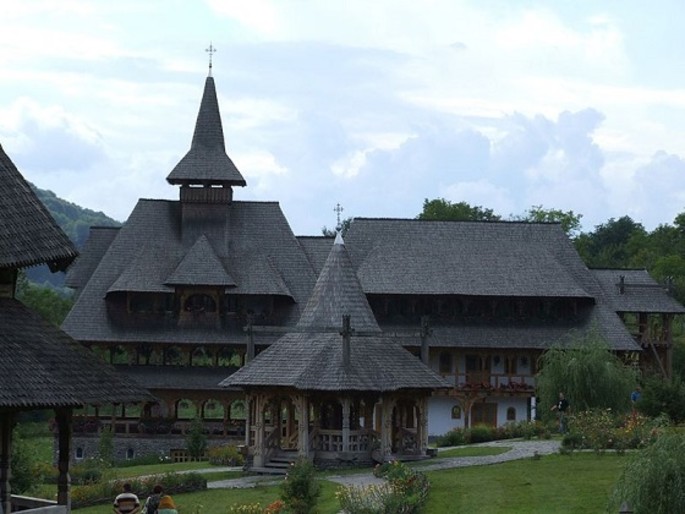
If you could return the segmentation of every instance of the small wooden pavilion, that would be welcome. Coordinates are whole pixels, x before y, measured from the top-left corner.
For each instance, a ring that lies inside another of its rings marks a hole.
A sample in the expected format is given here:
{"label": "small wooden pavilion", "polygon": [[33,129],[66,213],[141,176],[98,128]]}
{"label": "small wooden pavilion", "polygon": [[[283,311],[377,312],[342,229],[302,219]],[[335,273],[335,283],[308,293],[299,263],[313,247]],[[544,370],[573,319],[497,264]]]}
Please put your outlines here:
{"label": "small wooden pavilion", "polygon": [[335,467],[349,463],[367,463],[398,458],[419,458],[427,453],[427,400],[436,389],[449,388],[449,384],[391,337],[385,336],[379,327],[360,285],[340,235],[338,235],[299,322],[294,328],[245,366],[222,382],[221,386],[238,386],[246,391],[249,404],[246,437],[250,466],[257,469],[272,467],[287,460],[283,454],[309,458],[322,467]]}
{"label": "small wooden pavilion", "polygon": [[53,219],[0,146],[0,361],[2,365],[0,376],[0,512],[13,512],[10,487],[12,443],[12,434],[18,414],[23,411],[53,409],[58,430],[58,456],[57,511],[70,512],[70,484],[69,471],[72,409],[90,404],[129,402],[151,399],[149,393],[136,385],[128,383],[110,367],[62,331],[29,309],[15,298],[18,269],[39,264],[47,263],[52,271],[64,270],[77,255],[75,248]]}

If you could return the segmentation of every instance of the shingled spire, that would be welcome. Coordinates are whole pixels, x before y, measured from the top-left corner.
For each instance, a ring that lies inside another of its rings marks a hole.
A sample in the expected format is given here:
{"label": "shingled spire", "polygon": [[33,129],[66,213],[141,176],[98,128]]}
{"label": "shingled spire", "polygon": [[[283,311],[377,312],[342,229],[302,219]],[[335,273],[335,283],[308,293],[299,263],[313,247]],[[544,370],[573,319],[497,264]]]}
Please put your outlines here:
{"label": "shingled spire", "polygon": [[200,186],[218,188],[236,186],[245,186],[246,182],[232,161],[226,153],[221,119],[213,76],[207,77],[190,149],[167,177],[169,183],[184,186]]}
{"label": "shingled spire", "polygon": [[298,324],[299,328],[339,327],[343,316],[348,314],[355,329],[370,332],[381,332],[367,299],[362,289],[344,244],[342,236],[338,233],[335,242],[323,267],[311,296],[305,307]]}

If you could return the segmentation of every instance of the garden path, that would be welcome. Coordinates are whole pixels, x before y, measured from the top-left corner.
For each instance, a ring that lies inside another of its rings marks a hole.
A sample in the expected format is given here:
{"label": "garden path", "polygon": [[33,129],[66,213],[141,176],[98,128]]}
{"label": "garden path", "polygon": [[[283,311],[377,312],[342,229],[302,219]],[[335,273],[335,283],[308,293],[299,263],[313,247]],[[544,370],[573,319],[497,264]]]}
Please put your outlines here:
{"label": "garden path", "polygon": [[[434,462],[425,463],[420,466],[421,471],[428,471],[470,466],[494,464],[514,460],[529,458],[555,453],[559,450],[561,441],[557,438],[547,440],[500,440],[476,444],[471,446],[506,447],[512,448],[508,451],[497,455],[470,457],[457,457],[438,459]],[[208,489],[237,488],[247,488],[259,485],[270,485],[277,484],[284,478],[260,475],[208,482]],[[328,476],[326,479],[342,485],[355,486],[384,483],[384,480],[374,476],[371,470],[360,473]],[[449,448],[439,448],[439,452]]]}

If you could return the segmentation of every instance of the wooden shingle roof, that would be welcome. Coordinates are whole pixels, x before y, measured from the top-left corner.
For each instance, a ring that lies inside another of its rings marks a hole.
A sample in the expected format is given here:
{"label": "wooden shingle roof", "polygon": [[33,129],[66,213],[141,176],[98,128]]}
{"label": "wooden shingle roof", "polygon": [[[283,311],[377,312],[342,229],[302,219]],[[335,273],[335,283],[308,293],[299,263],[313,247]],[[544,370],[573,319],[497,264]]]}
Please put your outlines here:
{"label": "wooden shingle roof", "polygon": [[214,251],[206,236],[202,235],[184,256],[181,261],[170,276],[164,282],[169,285],[195,285],[218,286],[235,286],[236,284],[232,277],[227,273],[218,257]]}
{"label": "wooden shingle roof", "polygon": [[340,235],[338,235],[320,274],[311,296],[297,325],[298,329],[327,328],[334,328],[340,325],[343,315],[350,315],[354,322],[355,329],[380,333],[381,331],[358,280]]}
{"label": "wooden shingle roof", "polygon": [[152,396],[136,384],[131,384],[97,356],[15,299],[0,298],[0,360],[3,364],[0,376],[0,407],[19,408],[48,408],[58,406],[74,406],[120,402],[135,402],[145,400],[154,400]]}
{"label": "wooden shingle roof", "polygon": [[[663,313],[680,314],[685,313],[685,308],[670,295],[666,287],[659,284],[643,269],[591,269],[592,273],[600,284],[606,297],[611,303],[617,312],[647,313]],[[621,286],[621,277],[623,277],[623,283]]]}
{"label": "wooden shingle roof", "polygon": [[[252,387],[259,386],[279,386],[307,390],[329,391],[348,390],[384,392],[405,389],[430,389],[451,387],[448,383],[394,340],[382,335],[353,270],[342,239],[338,237],[319,277],[295,332],[285,335],[241,369],[221,382],[222,386]],[[349,365],[345,365],[343,338],[333,328],[341,323],[343,314],[350,314],[353,332],[350,338]]]}
{"label": "wooden shingle roof", "polygon": [[592,280],[582,262],[558,224],[503,222],[465,222],[354,218],[345,238],[364,290],[368,294],[440,294],[524,297],[568,297],[589,298],[593,296],[586,281],[578,280],[578,265],[584,269],[585,278]]}
{"label": "wooden shingle roof", "polygon": [[73,244],[59,227],[4,151],[0,145],[0,268],[21,268],[46,263],[52,271],[63,270],[76,258],[77,252]]}
{"label": "wooden shingle roof", "polygon": [[65,285],[78,290],[85,286],[109,246],[118,232],[119,227],[99,227],[90,227],[89,235],[79,255],[73,263],[68,268],[65,278]]}
{"label": "wooden shingle roof", "polygon": [[[105,298],[108,293],[127,291],[171,292],[174,288],[166,283],[198,239],[184,240],[184,231],[191,230],[200,234],[205,233],[202,226],[189,226],[189,220],[183,221],[180,202],[163,200],[140,200],[128,219],[116,234],[64,322],[63,329],[78,341],[129,341],[144,340],[174,343],[199,342],[212,344],[222,342],[245,343],[244,334],[229,334],[221,330],[179,330],[172,327],[154,329],[142,327],[132,328],[116,327],[108,318]],[[206,231],[207,242],[228,276],[236,283],[227,289],[230,294],[245,295],[277,295],[292,298],[293,304],[291,324],[296,322],[316,280],[313,268],[289,226],[278,204],[274,202],[245,202],[233,201],[218,213],[219,218],[214,225],[222,227],[220,231],[214,230]]]}
{"label": "wooden shingle roof", "polygon": [[190,149],[167,177],[167,181],[171,184],[191,184],[245,186],[246,182],[232,161],[226,153],[223,130],[214,81],[213,77],[207,77]]}

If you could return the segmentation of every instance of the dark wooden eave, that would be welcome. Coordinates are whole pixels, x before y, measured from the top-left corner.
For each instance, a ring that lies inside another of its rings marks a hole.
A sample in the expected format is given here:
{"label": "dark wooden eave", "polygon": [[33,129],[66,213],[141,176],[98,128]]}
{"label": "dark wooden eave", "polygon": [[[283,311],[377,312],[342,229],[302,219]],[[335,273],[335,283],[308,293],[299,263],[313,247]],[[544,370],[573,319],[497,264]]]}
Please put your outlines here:
{"label": "dark wooden eave", "polygon": [[20,268],[43,264],[47,264],[52,271],[64,271],[78,254],[73,244],[57,224],[0,145],[0,229],[0,268]]}

